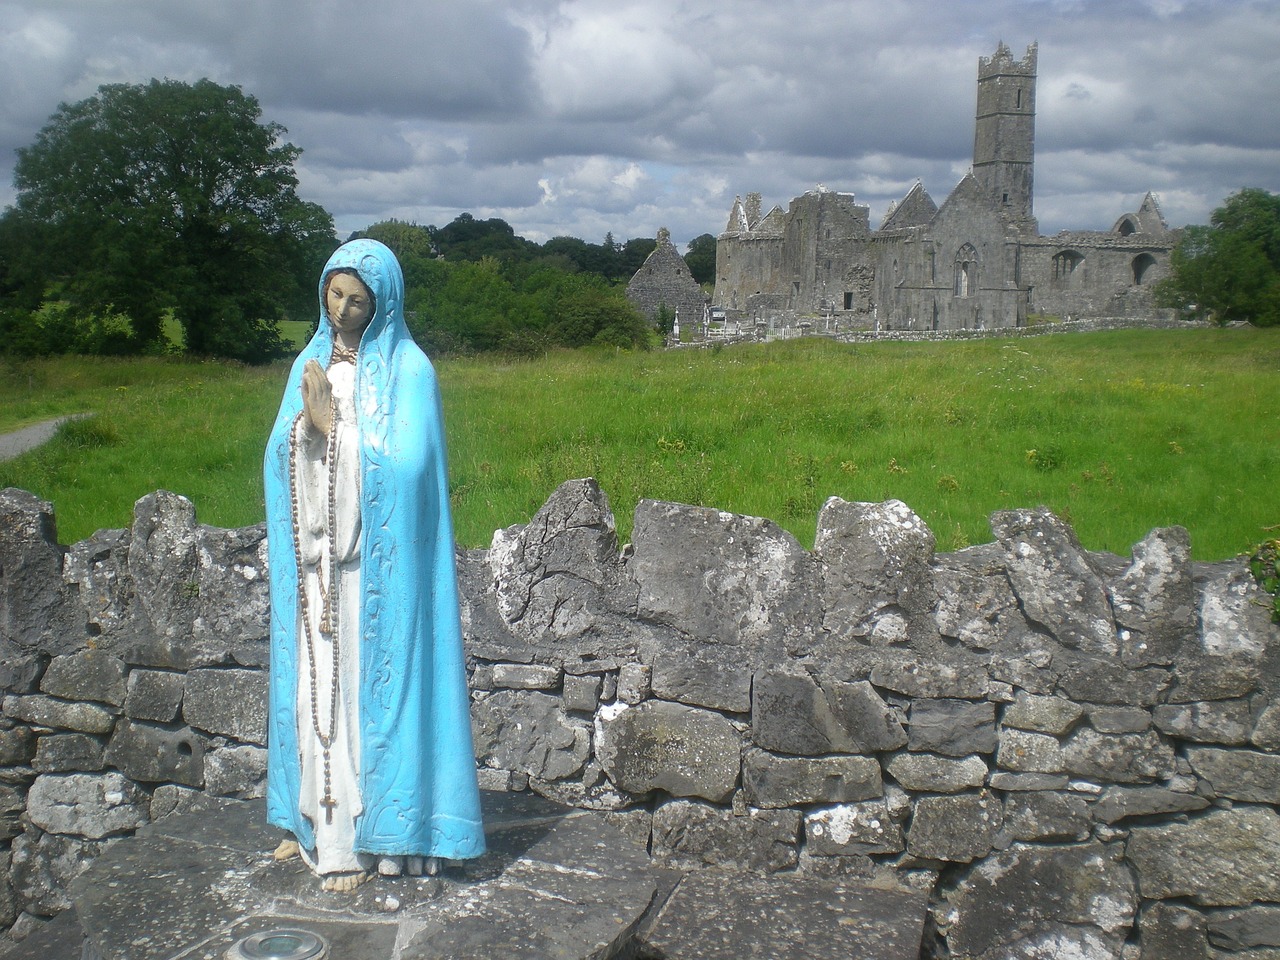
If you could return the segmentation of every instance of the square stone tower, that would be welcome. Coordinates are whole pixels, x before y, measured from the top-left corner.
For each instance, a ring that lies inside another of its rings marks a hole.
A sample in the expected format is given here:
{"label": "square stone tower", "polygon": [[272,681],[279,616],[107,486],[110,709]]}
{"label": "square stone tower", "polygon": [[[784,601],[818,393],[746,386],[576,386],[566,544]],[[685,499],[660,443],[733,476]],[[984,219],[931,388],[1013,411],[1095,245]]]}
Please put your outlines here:
{"label": "square stone tower", "polygon": [[1001,210],[1021,226],[1036,232],[1033,210],[1034,135],[1037,43],[1031,44],[1022,60],[1016,61],[1002,40],[992,58],[979,58],[973,168],[974,177]]}

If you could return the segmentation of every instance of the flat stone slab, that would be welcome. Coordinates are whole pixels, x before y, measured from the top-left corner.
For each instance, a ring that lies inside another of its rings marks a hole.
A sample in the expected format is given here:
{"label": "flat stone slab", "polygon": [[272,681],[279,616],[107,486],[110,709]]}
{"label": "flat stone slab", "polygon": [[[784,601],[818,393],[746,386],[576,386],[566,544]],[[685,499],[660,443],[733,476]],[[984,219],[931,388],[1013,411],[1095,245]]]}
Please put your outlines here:
{"label": "flat stone slab", "polygon": [[[314,932],[330,941],[330,957],[351,960],[418,960],[515,955],[524,957],[595,960],[612,956],[629,942],[658,889],[644,848],[628,840],[599,813],[568,810],[533,795],[483,793],[488,851],[482,858],[449,865],[436,877],[375,878],[350,894],[326,893],[299,859],[277,864],[271,855],[283,832],[266,825],[263,801],[200,800],[194,809],[168,817],[111,847],[73,884],[71,892],[80,929],[103,960],[221,960],[238,939],[273,928],[290,927]],[[62,922],[56,932],[62,945],[69,933]]]}
{"label": "flat stone slab", "polygon": [[844,880],[791,875],[755,876],[708,870],[685,875],[641,939],[650,952],[641,954],[672,960],[741,960],[748,957],[848,957],[863,960],[919,960],[928,899],[927,893],[903,888],[882,889]]}

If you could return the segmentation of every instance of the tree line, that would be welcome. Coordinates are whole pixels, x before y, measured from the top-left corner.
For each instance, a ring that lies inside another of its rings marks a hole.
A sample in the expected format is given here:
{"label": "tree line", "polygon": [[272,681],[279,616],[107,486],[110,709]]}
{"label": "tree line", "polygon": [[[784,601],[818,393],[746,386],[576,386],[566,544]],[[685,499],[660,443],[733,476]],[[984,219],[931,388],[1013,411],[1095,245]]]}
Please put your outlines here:
{"label": "tree line", "polygon": [[[280,124],[264,120],[256,97],[206,79],[192,84],[170,80],[104,85],[91,98],[59,106],[31,144],[19,150],[14,176],[17,201],[0,216],[0,353],[151,353],[169,348],[166,327],[179,326],[186,352],[256,362],[283,356],[282,319],[316,320],[316,270],[338,243],[330,213],[298,196],[295,163],[300,155]],[[406,310],[410,327],[428,351],[525,351],[599,343],[630,347],[651,344],[656,333],[625,299],[624,286],[656,245],[652,237],[594,243],[563,235],[539,244],[522,238],[504,221],[463,214],[442,228],[388,220],[359,232],[387,243],[399,256],[406,273]],[[1265,190],[1248,189],[1231,196],[1206,226],[1188,227],[1172,257],[1172,275],[1161,287],[1162,302],[1228,322],[1242,318],[1260,324],[1280,323],[1280,197]],[[714,280],[715,238],[705,233],[687,246],[686,263],[701,284]]]}
{"label": "tree line", "polygon": [[[17,202],[0,216],[0,352],[24,355],[72,352],[106,354],[150,353],[170,349],[169,331],[176,323],[187,353],[259,362],[285,355],[281,320],[317,320],[316,271],[339,242],[330,213],[299,196],[295,164],[301,152],[278,123],[263,120],[259,102],[236,86],[154,79],[144,84],[110,84],[80,102],[61,104],[31,144],[19,150],[14,175]],[[406,268],[408,322],[425,345],[440,350],[530,350],[598,342],[628,346],[648,345],[655,333],[625,299],[624,284],[655,247],[651,237],[593,244],[573,237],[555,237],[542,245],[520,238],[505,221],[462,215],[441,228],[389,221],[360,232],[391,245]]]}

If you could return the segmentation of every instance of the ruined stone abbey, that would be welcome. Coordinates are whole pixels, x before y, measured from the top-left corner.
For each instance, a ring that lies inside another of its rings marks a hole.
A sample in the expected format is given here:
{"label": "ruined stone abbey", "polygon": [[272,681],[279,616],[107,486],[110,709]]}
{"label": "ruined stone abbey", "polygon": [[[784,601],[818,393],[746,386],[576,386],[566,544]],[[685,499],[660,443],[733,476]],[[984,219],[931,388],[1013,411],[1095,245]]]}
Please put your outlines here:
{"label": "ruined stone abbey", "polygon": [[856,203],[854,195],[817,188],[762,216],[760,194],[735,199],[725,232],[718,237],[714,304],[734,319],[750,321],[778,315],[821,315],[853,322],[873,322],[892,329],[944,330],[1023,326],[1031,313],[1069,317],[1141,317],[1155,314],[1151,284],[1167,274],[1170,254],[1178,236],[1167,225],[1151,192],[1135,211],[1119,217],[1109,232],[1080,231],[1041,236],[1033,212],[1034,136],[1037,46],[1033,43],[1019,61],[1001,41],[993,57],[979,59],[973,166],[939,208],[919,182],[889,211],[876,231],[869,226],[869,206]]}

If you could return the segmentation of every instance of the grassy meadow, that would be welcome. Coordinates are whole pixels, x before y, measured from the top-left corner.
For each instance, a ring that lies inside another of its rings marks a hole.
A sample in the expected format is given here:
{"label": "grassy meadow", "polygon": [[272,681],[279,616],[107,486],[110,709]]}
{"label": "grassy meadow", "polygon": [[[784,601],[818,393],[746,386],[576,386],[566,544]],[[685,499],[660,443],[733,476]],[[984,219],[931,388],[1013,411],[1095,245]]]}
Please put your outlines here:
{"label": "grassy meadow", "polygon": [[[987,517],[993,510],[1045,504],[1072,523],[1086,547],[1124,553],[1154,525],[1188,526],[1196,559],[1216,560],[1249,550],[1280,520],[1280,332],[1272,330],[1135,330],[1003,340],[842,345],[819,339],[677,352],[563,351],[538,360],[448,359],[438,364],[449,436],[453,504],[459,542],[487,546],[494,528],[526,521],[562,480],[595,475],[610,498],[625,541],[636,501],[648,496],[772,518],[811,546],[817,511],[828,495],[853,500],[902,499],[928,522],[943,551],[990,540]],[[60,414],[90,412],[96,416],[64,426],[54,443],[0,466],[0,486],[19,486],[55,502],[62,542],[79,540],[99,528],[128,526],[135,499],[162,487],[191,497],[203,522],[234,527],[262,519],[261,457],[288,365],[255,368],[189,361],[62,358],[24,363],[0,362],[0,432]]]}

